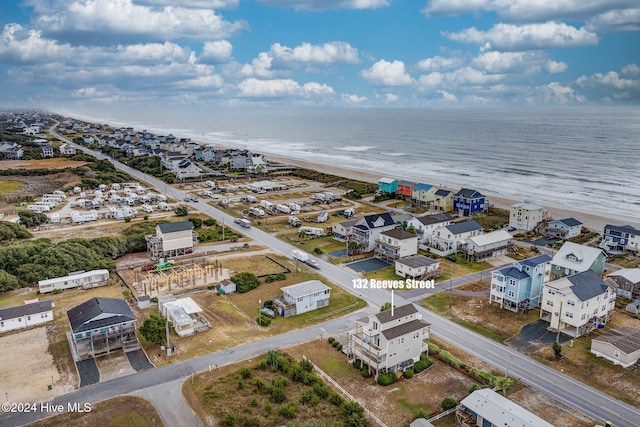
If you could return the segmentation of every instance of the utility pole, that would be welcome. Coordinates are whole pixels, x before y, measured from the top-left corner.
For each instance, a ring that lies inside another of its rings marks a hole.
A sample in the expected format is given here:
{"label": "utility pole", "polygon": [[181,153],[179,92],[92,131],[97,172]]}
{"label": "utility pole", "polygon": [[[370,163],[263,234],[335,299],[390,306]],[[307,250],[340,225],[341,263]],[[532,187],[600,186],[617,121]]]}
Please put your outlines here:
{"label": "utility pole", "polygon": [[450,278],[449,297],[449,308],[451,307],[452,303],[452,284],[454,272],[453,269],[453,261],[451,264],[451,274]]}
{"label": "utility pole", "polygon": [[[560,335],[560,326],[562,314],[562,299],[560,301],[560,306],[558,323],[557,328],[556,343],[559,343]],[[560,296],[562,297],[562,295]]]}
{"label": "utility pole", "polygon": [[167,356],[171,356],[171,350],[169,336],[169,322],[168,315],[166,319],[165,318],[166,332],[166,337],[167,347],[166,352],[167,350]]}
{"label": "utility pole", "polygon": [[[511,360],[513,356],[512,354],[509,354],[506,370],[505,376],[505,380],[509,378],[509,369]],[[503,388],[504,395],[506,398],[506,393],[507,385],[505,381],[505,384]]]}

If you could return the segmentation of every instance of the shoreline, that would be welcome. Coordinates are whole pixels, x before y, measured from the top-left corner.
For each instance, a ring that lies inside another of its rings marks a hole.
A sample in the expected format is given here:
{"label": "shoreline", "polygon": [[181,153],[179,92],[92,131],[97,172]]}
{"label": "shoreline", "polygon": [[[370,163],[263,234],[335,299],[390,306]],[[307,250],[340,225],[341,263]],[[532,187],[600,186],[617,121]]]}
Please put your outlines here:
{"label": "shoreline", "polygon": [[[602,234],[606,224],[631,225],[640,229],[640,225],[635,218],[612,214],[598,214],[556,204],[541,204],[554,219],[563,219],[572,217],[582,222],[584,227]],[[377,183],[379,178],[385,176],[380,174],[332,165],[327,165],[299,159],[278,155],[264,154],[267,159],[280,163],[289,164],[300,167],[347,178],[372,183]],[[503,196],[499,194],[483,191],[483,193],[495,207],[509,210],[512,205],[523,201]],[[434,184],[440,187],[453,191],[458,191],[460,187],[448,183],[446,184]],[[394,176],[390,178],[412,181],[412,179],[401,176]]]}

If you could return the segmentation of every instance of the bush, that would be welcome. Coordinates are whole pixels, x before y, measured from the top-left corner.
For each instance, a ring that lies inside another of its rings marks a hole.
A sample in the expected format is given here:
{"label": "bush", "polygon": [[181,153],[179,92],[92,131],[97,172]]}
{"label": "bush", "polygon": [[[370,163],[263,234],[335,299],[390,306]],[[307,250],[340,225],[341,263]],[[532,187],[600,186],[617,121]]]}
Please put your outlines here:
{"label": "bush", "polygon": [[286,274],[282,272],[281,273],[277,273],[275,276],[275,279],[278,281],[282,281],[287,279]]}
{"label": "bush", "polygon": [[462,367],[462,362],[454,356],[449,352],[445,350],[443,350],[439,352],[439,356],[440,360],[446,363],[455,368],[459,368]]}
{"label": "bush", "polygon": [[406,378],[410,378],[414,375],[414,371],[412,369],[408,369],[403,372],[403,377]]}
{"label": "bush", "polygon": [[362,361],[360,359],[356,359],[353,363],[352,366],[357,369],[361,369],[362,365]]}
{"label": "bush", "polygon": [[189,217],[188,220],[191,221],[194,227],[195,228],[199,228],[202,226],[203,220],[199,218]]}
{"label": "bush", "polygon": [[281,403],[285,401],[286,399],[286,392],[284,388],[271,386],[269,389],[270,400],[275,403]]}
{"label": "bush", "polygon": [[260,284],[260,280],[254,273],[248,272],[241,272],[231,277],[230,280],[236,283],[238,293],[245,293],[253,289],[257,288]]}
{"label": "bush", "polygon": [[416,419],[423,418],[428,420],[430,417],[429,413],[424,409],[420,409],[414,413],[412,421],[415,421]]}
{"label": "bush", "polygon": [[240,374],[243,379],[247,379],[251,377],[252,376],[252,372],[250,368],[245,367],[240,370]]}
{"label": "bush", "polygon": [[343,345],[341,344],[339,344],[335,347],[337,351],[341,351],[343,347]]}
{"label": "bush", "polygon": [[329,397],[330,392],[327,386],[322,383],[317,383],[313,385],[313,391],[319,398],[326,399]]}
{"label": "bush", "polygon": [[314,253],[319,255],[324,253],[322,249],[318,247],[315,247],[313,250]]}
{"label": "bush", "polygon": [[432,360],[428,359],[422,359],[415,363],[413,369],[415,374],[423,371],[429,367],[433,364]]}
{"label": "bush", "polygon": [[468,388],[468,393],[470,394],[477,390],[481,389],[482,388],[479,384],[475,383],[472,383]]}
{"label": "bush", "polygon": [[457,400],[455,398],[451,397],[445,397],[441,403],[441,407],[445,410],[447,410],[455,408],[458,404]]}
{"label": "bush", "polygon": [[206,226],[213,226],[217,224],[217,222],[216,220],[211,218],[204,219],[202,223]]}
{"label": "bush", "polygon": [[335,339],[334,337],[329,337],[328,340],[329,344],[334,344],[332,343],[336,340]]}
{"label": "bush", "polygon": [[438,354],[440,351],[439,347],[436,344],[432,343],[428,343],[428,354],[431,355]]}
{"label": "bush", "polygon": [[387,386],[392,384],[396,382],[397,378],[395,374],[395,373],[388,372],[388,373],[379,374],[378,376],[377,383],[382,386]]}
{"label": "bush", "polygon": [[236,419],[235,415],[231,413],[227,413],[223,419],[222,421],[222,425],[231,427],[236,425]]}
{"label": "bush", "polygon": [[368,370],[364,368],[360,370],[362,377],[366,378],[370,378],[371,376],[371,375]]}
{"label": "bush", "polygon": [[364,408],[356,402],[347,402],[342,405],[343,413],[345,417],[345,425],[349,427],[356,427],[363,426],[365,421],[364,414]]}
{"label": "bush", "polygon": [[282,417],[291,419],[296,417],[297,407],[297,406],[294,402],[290,402],[290,403],[279,408],[278,413]]}
{"label": "bush", "polygon": [[271,323],[271,319],[269,317],[260,315],[257,319],[256,317],[257,324],[264,327],[268,327]]}
{"label": "bush", "polygon": [[344,399],[338,394],[334,392],[333,392],[329,395],[328,402],[336,406],[340,406],[344,403]]}
{"label": "bush", "polygon": [[335,340],[330,344],[334,347],[337,347],[340,343],[336,340]]}

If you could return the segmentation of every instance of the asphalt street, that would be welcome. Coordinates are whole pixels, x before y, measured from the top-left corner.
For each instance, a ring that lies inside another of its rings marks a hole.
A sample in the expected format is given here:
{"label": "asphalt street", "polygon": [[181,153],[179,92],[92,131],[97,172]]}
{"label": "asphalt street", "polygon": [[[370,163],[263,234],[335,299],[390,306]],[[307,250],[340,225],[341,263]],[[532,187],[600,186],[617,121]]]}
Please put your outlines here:
{"label": "asphalt street", "polygon": [[[617,427],[632,427],[640,425],[640,410],[554,370],[506,346],[479,335],[421,307],[423,318],[432,324],[430,333],[497,368],[508,372],[512,376],[574,410],[590,417],[602,424],[608,419]],[[222,365],[260,354],[271,349],[277,349],[319,338],[321,333],[336,334],[352,328],[356,319],[364,315],[363,311],[303,329],[224,350],[187,361],[90,386],[53,399],[53,403],[80,402],[96,402],[112,397],[162,385],[185,377],[185,373],[205,371],[212,364]],[[384,289],[354,289],[354,280],[361,277],[350,270],[317,259],[320,265],[319,273],[332,282],[351,292],[358,294],[371,305],[366,311],[370,313],[378,311],[379,306],[391,299],[390,292]],[[242,229],[237,230],[278,253],[289,257],[294,247],[256,228]],[[21,425],[46,416],[46,412],[30,413],[7,413],[0,415],[0,425],[5,426]],[[233,227],[233,217],[208,205],[202,198],[200,203],[189,203],[195,208],[217,220]],[[164,189],[165,183],[114,161],[118,168],[158,189]],[[167,185],[166,194],[181,201],[185,197],[185,193]],[[394,302],[397,307],[409,301],[397,292],[394,296]],[[101,159],[108,158],[101,154],[76,145],[80,149],[84,150]],[[418,301],[421,295],[409,295],[409,300]]]}

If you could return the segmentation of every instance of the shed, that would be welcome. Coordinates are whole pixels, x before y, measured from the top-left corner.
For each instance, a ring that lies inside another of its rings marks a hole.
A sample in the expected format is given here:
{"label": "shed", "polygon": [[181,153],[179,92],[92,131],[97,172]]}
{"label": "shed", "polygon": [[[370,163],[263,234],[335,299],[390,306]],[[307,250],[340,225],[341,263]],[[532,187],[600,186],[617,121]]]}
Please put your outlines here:
{"label": "shed", "polygon": [[626,311],[633,314],[637,316],[640,314],[640,300],[637,300],[630,303],[626,306]]}
{"label": "shed", "polygon": [[228,279],[225,279],[219,284],[218,289],[224,294],[230,294],[236,292],[236,283]]}

